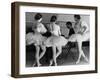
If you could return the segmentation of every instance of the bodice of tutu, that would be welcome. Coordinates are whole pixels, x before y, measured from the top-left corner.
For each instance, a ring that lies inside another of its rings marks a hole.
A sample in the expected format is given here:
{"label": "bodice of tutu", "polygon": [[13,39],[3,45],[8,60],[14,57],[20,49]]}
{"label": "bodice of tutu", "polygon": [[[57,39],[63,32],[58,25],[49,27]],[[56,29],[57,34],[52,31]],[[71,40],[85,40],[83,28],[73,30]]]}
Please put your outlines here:
{"label": "bodice of tutu", "polygon": [[77,22],[79,23],[75,23],[74,29],[75,33],[76,33],[80,32],[81,28],[81,21]]}
{"label": "bodice of tutu", "polygon": [[37,23],[36,26],[35,32],[36,31],[40,33],[46,33],[47,31],[47,30],[43,24],[41,23]]}
{"label": "bodice of tutu", "polygon": [[51,28],[50,32],[54,35],[58,36],[61,35],[60,28],[60,26],[56,24],[50,24],[50,30]]}
{"label": "bodice of tutu", "polygon": [[[82,32],[85,33],[89,31],[89,27],[87,23],[86,22],[81,20],[81,22],[80,20],[77,24],[76,22],[74,27],[75,33]],[[83,32],[83,31],[83,27],[84,27],[87,29]]]}

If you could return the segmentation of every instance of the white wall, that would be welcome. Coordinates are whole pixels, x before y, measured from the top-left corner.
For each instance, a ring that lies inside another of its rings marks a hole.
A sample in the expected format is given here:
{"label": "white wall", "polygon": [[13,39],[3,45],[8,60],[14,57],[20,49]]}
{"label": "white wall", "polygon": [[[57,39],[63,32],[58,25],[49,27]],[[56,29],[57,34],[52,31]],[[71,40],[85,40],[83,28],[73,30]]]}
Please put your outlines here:
{"label": "white wall", "polygon": [[[11,57],[11,2],[14,1],[16,0],[14,0],[1,0],[0,5],[0,64],[1,62],[0,67],[0,80],[100,80],[100,55],[99,53],[98,56],[99,59],[98,60],[99,73],[95,74],[88,74],[74,75],[70,75],[58,76],[46,77],[30,78],[15,79],[11,77],[10,77],[11,60],[10,61]],[[15,1],[27,1],[34,2],[49,3],[62,4],[66,4],[81,5],[98,6],[100,10],[100,1],[100,0],[17,0]],[[98,42],[99,40],[98,44],[100,44],[100,38],[98,35]],[[100,27],[98,27],[98,32],[100,35]],[[100,15],[98,17],[98,18],[100,22]],[[100,23],[97,25],[100,26]],[[100,49],[98,50],[99,52],[100,53]],[[99,13],[100,14],[100,11],[99,11],[98,15]],[[100,48],[100,45],[98,45],[99,46]]]}

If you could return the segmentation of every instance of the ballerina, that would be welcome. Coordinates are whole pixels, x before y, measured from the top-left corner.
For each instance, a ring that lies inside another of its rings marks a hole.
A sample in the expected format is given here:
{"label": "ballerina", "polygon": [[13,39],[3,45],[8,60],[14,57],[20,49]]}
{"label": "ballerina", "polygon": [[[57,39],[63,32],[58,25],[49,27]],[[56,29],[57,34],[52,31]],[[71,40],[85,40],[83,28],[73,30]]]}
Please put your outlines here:
{"label": "ballerina", "polygon": [[[37,66],[40,66],[41,65],[39,60],[40,60],[42,56],[43,56],[45,52],[45,48],[43,46],[41,47],[43,40],[44,42],[45,37],[43,37],[43,34],[47,32],[47,31],[43,24],[41,23],[42,19],[42,15],[39,13],[37,13],[34,18],[36,22],[36,25],[37,26],[33,27],[32,28],[34,32],[35,33],[31,33],[33,32],[26,34],[26,45],[34,44],[36,49],[35,60],[36,60],[34,64],[33,63],[33,67],[37,62]],[[42,52],[39,56],[40,47],[42,50]]]}
{"label": "ballerina", "polygon": [[[52,65],[54,61],[54,65],[56,66],[57,64],[57,60],[56,62],[57,57],[61,54],[62,50],[61,46],[55,46],[58,45],[60,41],[60,44],[63,43],[62,40],[63,39],[66,41],[63,36],[61,36],[60,26],[56,24],[57,18],[57,16],[53,15],[50,20],[50,31],[52,35],[52,36],[47,39],[45,43],[47,47],[49,44],[49,47],[51,43],[52,45],[53,55],[53,59],[50,60],[50,65]],[[56,49],[57,47],[58,51],[57,53]],[[58,41],[58,44],[57,43]]]}
{"label": "ballerina", "polygon": [[[82,34],[80,35],[85,36],[83,38],[86,36],[87,39],[87,35],[89,37],[89,35],[86,34],[88,33],[88,34],[90,33],[88,24],[84,21],[82,20],[80,15],[76,14],[78,15],[74,15],[75,25],[74,24],[74,29],[76,34]],[[86,61],[88,61],[86,57],[84,57]],[[81,55],[79,53],[79,59]],[[79,61],[76,62],[79,63]],[[84,55],[83,54],[83,56],[84,56]]]}
{"label": "ballerina", "polygon": [[79,55],[77,60],[76,63],[77,65],[79,63],[82,56],[83,56],[83,57],[88,63],[88,59],[85,55],[82,49],[82,42],[87,41],[89,41],[90,37],[88,36],[90,36],[90,32],[85,32],[87,33],[80,35],[82,34],[73,34],[68,40],[68,41],[73,42],[77,42],[78,46]]}

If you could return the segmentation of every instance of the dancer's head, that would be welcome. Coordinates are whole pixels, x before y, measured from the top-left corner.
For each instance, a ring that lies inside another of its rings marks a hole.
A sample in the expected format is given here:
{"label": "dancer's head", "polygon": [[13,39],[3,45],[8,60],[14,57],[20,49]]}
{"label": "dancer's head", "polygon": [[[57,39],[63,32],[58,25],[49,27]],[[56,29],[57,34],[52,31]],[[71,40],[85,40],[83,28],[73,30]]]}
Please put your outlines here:
{"label": "dancer's head", "polygon": [[72,24],[69,20],[67,23],[66,21],[66,25],[68,29],[71,29],[72,28]]}
{"label": "dancer's head", "polygon": [[42,18],[42,17],[41,13],[37,13],[34,18],[35,20],[41,22]]}
{"label": "dancer's head", "polygon": [[50,20],[50,22],[56,22],[57,20],[57,16],[53,15]]}
{"label": "dancer's head", "polygon": [[80,15],[74,15],[74,19],[76,22],[80,21],[81,17]]}

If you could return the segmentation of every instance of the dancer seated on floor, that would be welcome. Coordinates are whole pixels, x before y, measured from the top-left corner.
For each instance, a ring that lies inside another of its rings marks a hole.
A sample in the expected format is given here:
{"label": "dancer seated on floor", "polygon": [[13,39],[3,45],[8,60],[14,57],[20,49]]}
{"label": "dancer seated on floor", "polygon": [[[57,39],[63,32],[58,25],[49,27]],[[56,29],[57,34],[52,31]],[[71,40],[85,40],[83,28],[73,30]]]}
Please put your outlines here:
{"label": "dancer seated on floor", "polygon": [[[68,21],[67,23],[66,21],[66,25],[67,29],[69,29],[68,37],[66,38],[70,38],[71,35],[75,34],[75,32],[72,26],[72,22]],[[67,51],[68,55],[69,55],[71,48],[76,47],[77,48],[77,42],[70,42],[70,40],[67,44]],[[71,54],[73,59],[75,59],[75,55],[73,54]],[[79,49],[77,49],[77,50],[78,50]]]}
{"label": "dancer seated on floor", "polygon": [[[69,29],[68,38],[72,35],[76,33],[75,32],[72,26],[72,24],[69,20],[67,23],[66,21],[66,27]],[[71,47],[74,47],[75,45],[75,43],[69,42],[67,43],[68,49],[68,53],[70,51]]]}

